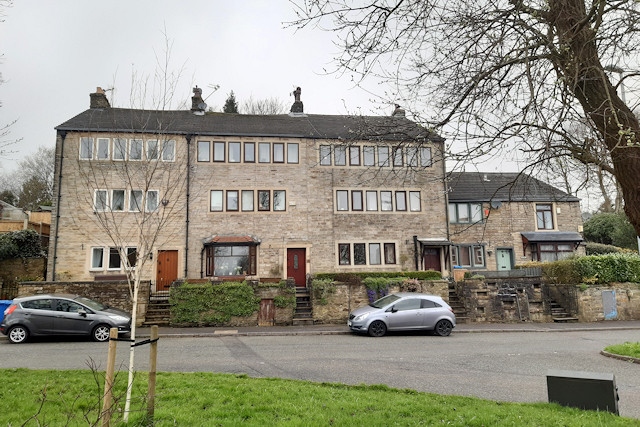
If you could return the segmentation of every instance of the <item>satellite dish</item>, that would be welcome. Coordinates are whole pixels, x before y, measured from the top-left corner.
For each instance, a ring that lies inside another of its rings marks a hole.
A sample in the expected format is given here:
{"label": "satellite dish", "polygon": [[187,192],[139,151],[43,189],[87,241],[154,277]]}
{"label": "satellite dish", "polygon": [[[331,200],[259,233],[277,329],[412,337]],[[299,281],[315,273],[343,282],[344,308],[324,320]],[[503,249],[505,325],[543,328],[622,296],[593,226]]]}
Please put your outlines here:
{"label": "satellite dish", "polygon": [[201,103],[199,103],[198,106],[199,109],[204,111],[205,109],[206,111],[207,105],[207,104],[203,102]]}

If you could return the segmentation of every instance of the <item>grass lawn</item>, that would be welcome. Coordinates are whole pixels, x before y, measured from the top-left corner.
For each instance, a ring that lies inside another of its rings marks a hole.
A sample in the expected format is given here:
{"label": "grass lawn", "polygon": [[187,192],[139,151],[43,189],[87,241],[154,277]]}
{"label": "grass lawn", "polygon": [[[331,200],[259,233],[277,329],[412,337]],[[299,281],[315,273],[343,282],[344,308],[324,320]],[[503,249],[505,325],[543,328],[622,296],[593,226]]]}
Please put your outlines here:
{"label": "grass lawn", "polygon": [[630,342],[626,342],[623,344],[619,344],[606,347],[604,350],[610,353],[619,355],[632,357],[640,359],[640,342],[636,342],[634,343]]}
{"label": "grass lawn", "polygon": [[[368,426],[413,425],[498,426],[639,426],[639,420],[619,417],[606,412],[583,411],[546,403],[527,404],[496,402],[473,398],[439,395],[379,386],[353,386],[292,380],[251,378],[245,375],[202,373],[158,373],[154,425],[159,426]],[[0,369],[0,426],[77,426],[100,425],[98,420],[103,390],[103,373],[86,370],[62,371],[15,369]],[[143,373],[136,374],[129,423],[124,425],[122,418],[126,372],[119,372],[116,381],[116,410],[112,419],[112,426],[145,426],[147,375]]]}

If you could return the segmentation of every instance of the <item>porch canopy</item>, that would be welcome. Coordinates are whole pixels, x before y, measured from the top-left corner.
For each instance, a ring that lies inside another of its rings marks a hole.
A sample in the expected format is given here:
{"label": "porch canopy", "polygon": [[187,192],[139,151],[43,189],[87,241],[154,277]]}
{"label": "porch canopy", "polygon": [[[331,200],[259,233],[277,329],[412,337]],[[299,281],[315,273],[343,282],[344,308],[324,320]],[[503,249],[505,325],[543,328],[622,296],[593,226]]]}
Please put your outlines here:
{"label": "porch canopy", "polygon": [[553,242],[555,243],[564,242],[579,243],[584,240],[581,234],[576,232],[555,232],[552,231],[548,232],[522,232],[521,234],[525,243]]}
{"label": "porch canopy", "polygon": [[422,244],[424,246],[451,246],[452,244],[453,243],[445,238],[417,238],[416,240]]}

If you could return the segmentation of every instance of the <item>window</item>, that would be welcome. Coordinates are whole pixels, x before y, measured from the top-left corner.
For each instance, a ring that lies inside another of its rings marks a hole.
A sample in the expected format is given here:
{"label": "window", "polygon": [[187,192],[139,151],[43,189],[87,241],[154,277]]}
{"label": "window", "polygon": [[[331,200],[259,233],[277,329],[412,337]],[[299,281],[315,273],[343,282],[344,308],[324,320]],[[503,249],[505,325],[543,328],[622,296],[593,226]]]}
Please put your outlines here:
{"label": "window", "polygon": [[121,260],[119,252],[119,249],[114,247],[110,247],[109,250],[108,269],[113,270],[117,270],[121,269]]}
{"label": "window", "polygon": [[213,145],[214,146],[213,150],[213,161],[216,162],[224,162],[225,160],[225,143],[223,142],[214,142]]}
{"label": "window", "polygon": [[363,149],[363,165],[366,166],[374,166],[375,164],[375,147],[373,146],[364,146]]}
{"label": "window", "polygon": [[366,210],[369,211],[376,211],[378,210],[377,197],[377,192],[375,191],[366,191]]}
{"label": "window", "polygon": [[103,268],[104,254],[104,248],[100,247],[93,247],[91,253],[91,269],[101,269]]}
{"label": "window", "polygon": [[157,209],[159,200],[158,199],[158,192],[154,190],[149,190],[151,191],[147,191],[146,208],[146,212],[152,212],[156,210]]}
{"label": "window", "polygon": [[475,223],[483,221],[483,211],[481,203],[449,203],[449,215],[451,223]]}
{"label": "window", "polygon": [[452,247],[451,256],[453,265],[465,267],[485,267],[484,252],[484,245],[459,245]]}
{"label": "window", "polygon": [[334,149],[334,165],[339,166],[345,166],[346,164],[346,147],[342,146],[335,146]]}
{"label": "window", "polygon": [[543,243],[531,244],[532,259],[543,262],[550,262],[565,259],[573,255],[574,252],[573,245],[569,243],[564,243],[547,242]]}
{"label": "window", "polygon": [[380,193],[381,211],[393,211],[392,191],[381,191]]}
{"label": "window", "polygon": [[384,246],[384,254],[385,264],[395,264],[396,262],[395,244],[391,243],[385,243]]}
{"label": "window", "polygon": [[286,209],[286,192],[283,190],[274,190],[273,193],[273,210],[276,211],[285,211]]}
{"label": "window", "polygon": [[421,211],[421,201],[420,192],[418,191],[410,191],[409,194],[409,201],[410,211],[412,212],[416,212]]}
{"label": "window", "polygon": [[403,156],[403,148],[399,146],[398,147],[394,147],[393,152],[393,166],[396,167],[401,167],[404,165]]}
{"label": "window", "polygon": [[107,190],[95,190],[94,197],[94,211],[106,211],[108,208],[108,194]]}
{"label": "window", "polygon": [[208,141],[198,141],[197,146],[198,151],[197,154],[197,161],[202,162],[209,162],[211,161],[210,154],[210,142]]}
{"label": "window", "polygon": [[363,209],[363,196],[362,191],[358,190],[354,191],[353,190],[351,194],[352,196],[352,210],[355,211],[362,211]]}
{"label": "window", "polygon": [[140,190],[133,190],[130,192],[129,205],[129,211],[134,212],[140,212],[143,205],[143,192]]}
{"label": "window", "polygon": [[299,163],[299,145],[296,143],[290,143],[288,144],[287,145],[287,162],[290,163]]}
{"label": "window", "polygon": [[320,156],[320,165],[331,165],[331,146],[327,145],[321,145],[319,150]]}
{"label": "window", "polygon": [[542,229],[549,230],[554,229],[552,209],[552,204],[537,204],[536,207],[537,229]]}
{"label": "window", "polygon": [[421,166],[424,167],[431,167],[432,165],[432,159],[431,148],[429,147],[421,147],[420,150],[420,158]]}
{"label": "window", "polygon": [[406,199],[406,192],[404,191],[396,191],[395,196],[396,194],[396,210],[399,211],[405,211],[407,210]]}
{"label": "window", "polygon": [[228,190],[226,194],[227,194],[227,199],[226,210],[229,211],[238,211],[239,209],[239,194],[237,190]]}
{"label": "window", "polygon": [[274,143],[273,146],[273,162],[276,163],[284,163],[284,144],[282,143]]}
{"label": "window", "polygon": [[230,163],[239,163],[241,160],[241,143],[239,142],[229,142],[229,146],[228,148],[229,150],[228,159]]}
{"label": "window", "polygon": [[366,265],[366,247],[364,243],[355,243],[354,246],[354,265]]}
{"label": "window", "polygon": [[110,140],[107,138],[98,138],[97,141],[97,159],[100,160],[109,160],[110,156]]}
{"label": "window", "polygon": [[159,144],[158,140],[147,140],[146,143],[147,150],[146,151],[147,160],[158,160],[160,155],[159,150]]}
{"label": "window", "polygon": [[222,211],[223,209],[223,191],[221,190],[212,190],[210,193],[210,211]]}
{"label": "window", "polygon": [[129,150],[129,160],[141,160],[142,158],[143,142],[141,139],[133,139],[130,141]]}
{"label": "window", "polygon": [[173,140],[166,140],[168,141],[164,141],[162,151],[162,160],[171,162],[175,160],[175,141]]}
{"label": "window", "polygon": [[114,141],[114,146],[113,159],[116,160],[125,160],[125,158],[127,150],[127,140],[125,139],[119,138],[115,138]]}
{"label": "window", "polygon": [[348,191],[344,190],[337,190],[336,193],[336,200],[337,210],[340,211],[348,211],[349,209],[348,196]]}
{"label": "window", "polygon": [[80,138],[80,159],[89,160],[93,159],[94,140],[93,138],[85,137]]}
{"label": "window", "polygon": [[240,245],[225,245],[223,246],[214,245],[210,246],[206,246],[206,276],[231,276],[256,275],[256,246]]}
{"label": "window", "polygon": [[419,163],[418,153],[418,148],[413,146],[409,147],[408,146],[406,150],[407,156],[407,165],[411,167],[417,167]]}
{"label": "window", "polygon": [[338,245],[339,255],[339,264],[342,265],[351,265],[350,250],[350,245],[348,244],[340,244]]}
{"label": "window", "polygon": [[258,146],[259,151],[258,156],[258,161],[261,163],[270,163],[271,159],[271,155],[270,152],[271,148],[271,144],[269,143],[259,143]]}
{"label": "window", "polygon": [[415,298],[411,298],[413,299],[408,299],[400,301],[393,306],[395,310],[400,311],[417,310],[421,309],[421,299]]}
{"label": "window", "polygon": [[125,190],[114,190],[112,191],[112,195],[111,210],[114,211],[124,211],[125,201]]}
{"label": "window", "polygon": [[270,209],[270,191],[266,190],[259,190],[258,193],[258,211],[269,211]]}
{"label": "window", "polygon": [[250,190],[242,190],[242,211],[254,211],[254,191]]}
{"label": "window", "polygon": [[378,243],[370,243],[369,246],[369,264],[372,265],[380,265],[381,263],[381,251],[380,244]]}
{"label": "window", "polygon": [[349,164],[352,166],[359,166],[360,164],[360,147],[358,146],[350,146],[349,149]]}
{"label": "window", "polygon": [[137,248],[133,247],[127,247],[126,250],[126,256],[128,267],[129,268],[135,268],[137,260]]}
{"label": "window", "polygon": [[22,307],[27,309],[46,310],[53,310],[53,299],[40,299],[28,301],[21,303]]}
{"label": "window", "polygon": [[249,163],[254,163],[255,161],[255,143],[251,142],[248,142],[244,143],[244,162]]}
{"label": "window", "polygon": [[388,167],[390,166],[390,162],[389,147],[385,146],[379,146],[378,149],[378,166],[383,167]]}

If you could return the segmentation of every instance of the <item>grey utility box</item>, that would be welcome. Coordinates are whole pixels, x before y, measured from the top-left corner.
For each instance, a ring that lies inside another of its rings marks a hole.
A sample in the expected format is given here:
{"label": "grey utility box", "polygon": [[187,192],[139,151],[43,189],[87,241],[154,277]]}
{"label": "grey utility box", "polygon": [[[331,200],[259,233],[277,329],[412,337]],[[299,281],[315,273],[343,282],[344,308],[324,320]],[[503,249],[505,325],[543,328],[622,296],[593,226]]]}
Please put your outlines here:
{"label": "grey utility box", "polygon": [[549,370],[547,376],[548,400],[564,406],[574,407],[589,410],[594,410],[607,411],[619,415],[618,406],[618,395],[614,375],[607,373],[596,373],[576,371],[554,370]]}

